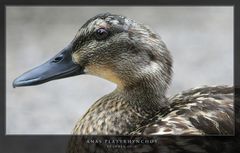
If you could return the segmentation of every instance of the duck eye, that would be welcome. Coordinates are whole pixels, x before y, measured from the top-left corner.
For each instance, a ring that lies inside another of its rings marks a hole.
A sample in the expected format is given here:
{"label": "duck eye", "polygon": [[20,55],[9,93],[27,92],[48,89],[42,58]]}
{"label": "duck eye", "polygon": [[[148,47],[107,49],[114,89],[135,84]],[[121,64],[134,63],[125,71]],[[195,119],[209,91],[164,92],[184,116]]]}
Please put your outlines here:
{"label": "duck eye", "polygon": [[105,39],[108,35],[109,33],[106,29],[100,28],[101,29],[97,29],[95,35],[97,40],[101,40]]}

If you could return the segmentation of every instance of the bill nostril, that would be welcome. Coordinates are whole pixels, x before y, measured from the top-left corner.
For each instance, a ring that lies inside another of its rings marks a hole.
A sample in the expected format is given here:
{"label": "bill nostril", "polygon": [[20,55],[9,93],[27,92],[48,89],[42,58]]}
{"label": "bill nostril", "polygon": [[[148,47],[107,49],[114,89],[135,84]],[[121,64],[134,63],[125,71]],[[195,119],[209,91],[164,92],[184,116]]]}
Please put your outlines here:
{"label": "bill nostril", "polygon": [[53,63],[57,63],[63,60],[64,58],[64,56],[62,54],[52,60]]}

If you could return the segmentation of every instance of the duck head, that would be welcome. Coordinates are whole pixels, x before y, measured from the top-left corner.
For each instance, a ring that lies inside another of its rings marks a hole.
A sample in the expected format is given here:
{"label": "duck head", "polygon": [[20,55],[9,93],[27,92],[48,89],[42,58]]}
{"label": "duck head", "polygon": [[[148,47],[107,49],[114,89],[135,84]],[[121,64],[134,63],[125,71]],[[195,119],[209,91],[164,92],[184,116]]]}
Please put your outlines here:
{"label": "duck head", "polygon": [[15,87],[35,85],[41,84],[53,80],[84,74],[89,74],[101,77],[117,84],[121,88],[127,87],[151,79],[157,79],[163,87],[166,87],[169,83],[171,75],[171,68],[172,62],[171,57],[165,45],[159,36],[153,32],[147,27],[132,20],[122,16],[107,13],[98,15],[88,20],[78,31],[75,37],[69,45],[48,61],[41,65],[23,74],[14,80],[13,85]]}

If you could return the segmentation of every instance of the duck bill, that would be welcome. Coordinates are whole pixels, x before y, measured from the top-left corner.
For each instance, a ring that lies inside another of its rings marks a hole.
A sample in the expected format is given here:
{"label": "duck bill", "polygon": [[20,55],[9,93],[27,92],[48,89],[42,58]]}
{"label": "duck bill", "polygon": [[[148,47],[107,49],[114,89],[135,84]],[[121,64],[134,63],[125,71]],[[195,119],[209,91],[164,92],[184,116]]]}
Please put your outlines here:
{"label": "duck bill", "polygon": [[43,64],[31,70],[26,72],[14,80],[13,85],[13,87],[30,86],[34,85],[38,85],[49,81],[68,77],[79,75],[84,73],[83,69],[80,65],[76,64],[72,61],[72,55],[71,57],[72,49],[72,45],[69,45],[69,46],[65,48],[59,53],[51,59]]}

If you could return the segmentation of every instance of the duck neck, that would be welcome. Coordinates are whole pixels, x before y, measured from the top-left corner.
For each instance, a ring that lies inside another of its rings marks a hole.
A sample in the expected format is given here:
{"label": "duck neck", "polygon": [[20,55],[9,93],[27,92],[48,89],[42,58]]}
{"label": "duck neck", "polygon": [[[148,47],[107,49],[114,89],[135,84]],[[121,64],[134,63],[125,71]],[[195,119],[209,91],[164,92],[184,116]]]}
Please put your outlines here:
{"label": "duck neck", "polygon": [[118,86],[116,90],[111,93],[106,95],[93,104],[93,105],[81,119],[74,129],[74,134],[112,134],[116,135],[121,134],[128,134],[140,127],[150,122],[153,117],[162,112],[162,108],[163,109],[169,105],[165,97],[166,86],[163,86],[164,83],[156,78],[148,79],[144,78],[134,83],[129,80],[128,86]]}
{"label": "duck neck", "polygon": [[123,96],[127,98],[127,100],[132,107],[140,113],[146,116],[151,116],[149,117],[156,115],[161,110],[169,105],[167,100],[165,96],[167,86],[163,86],[163,82],[159,79],[155,78],[150,79],[144,78],[135,83],[125,87],[124,88],[119,90]]}

